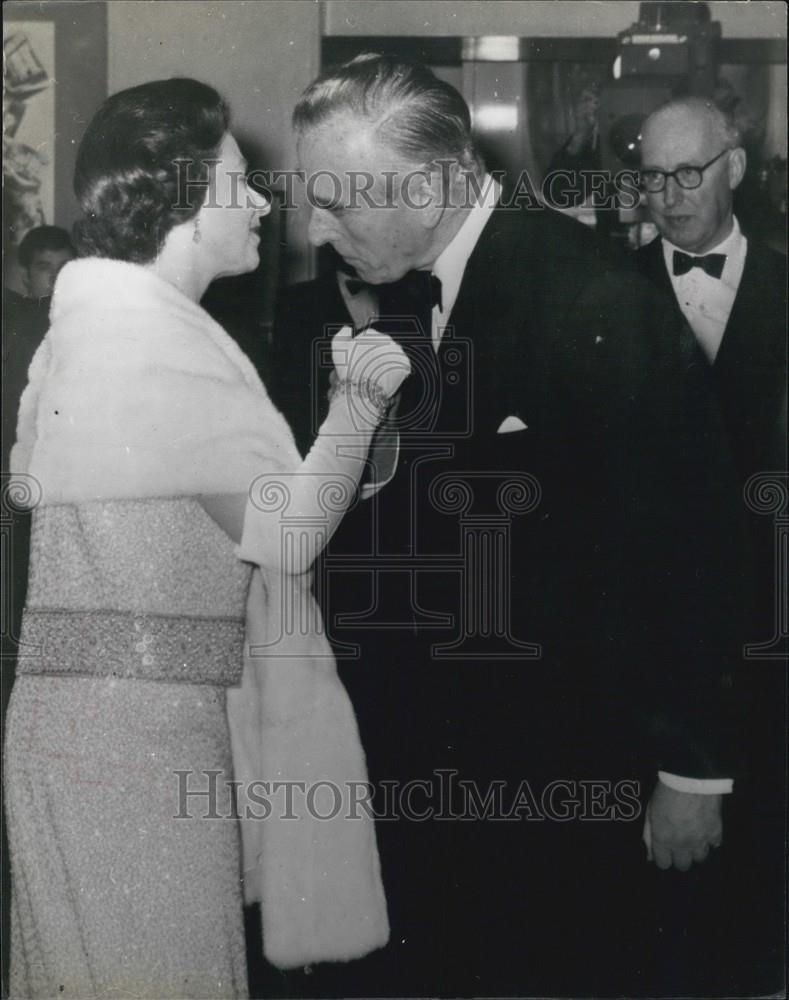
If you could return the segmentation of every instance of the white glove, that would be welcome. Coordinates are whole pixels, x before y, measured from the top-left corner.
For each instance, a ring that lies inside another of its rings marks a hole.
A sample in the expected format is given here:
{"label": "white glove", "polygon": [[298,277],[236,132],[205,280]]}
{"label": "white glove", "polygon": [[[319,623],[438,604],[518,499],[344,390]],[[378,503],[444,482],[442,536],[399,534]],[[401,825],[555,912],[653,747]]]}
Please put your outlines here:
{"label": "white glove", "polygon": [[351,326],[344,326],[332,339],[332,357],[338,379],[342,382],[368,384],[382,392],[387,399],[392,398],[411,371],[411,364],[403,349],[388,335],[369,327],[354,337]]}
{"label": "white glove", "polygon": [[[309,453],[296,471],[261,477],[255,484],[247,508],[239,554],[242,559],[293,574],[305,573],[327,542],[354,496],[365,465],[370,442],[391,398],[411,370],[410,362],[401,347],[390,337],[372,329],[364,330],[354,338],[350,327],[344,327],[332,338],[333,380],[337,383],[329,412]],[[285,505],[267,502],[270,495],[285,497]],[[273,483],[278,488],[269,495],[267,489]]]}

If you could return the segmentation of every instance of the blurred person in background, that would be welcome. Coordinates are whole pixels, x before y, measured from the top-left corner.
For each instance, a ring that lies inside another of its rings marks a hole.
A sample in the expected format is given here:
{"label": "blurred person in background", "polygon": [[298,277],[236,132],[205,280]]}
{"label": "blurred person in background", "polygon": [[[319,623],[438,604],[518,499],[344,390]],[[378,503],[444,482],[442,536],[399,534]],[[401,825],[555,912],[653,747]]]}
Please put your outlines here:
{"label": "blurred person in background", "polygon": [[[784,856],[786,635],[781,632],[780,560],[773,518],[753,509],[753,491],[787,490],[787,257],[756,239],[734,212],[734,198],[747,174],[748,164],[740,130],[729,112],[701,96],[672,100],[652,113],[642,125],[641,179],[650,213],[660,235],[636,253],[637,266],[646,277],[672,297],[677,314],[686,320],[698,342],[697,366],[708,369],[739,473],[743,508],[748,522],[753,567],[750,609],[740,647],[775,640],[774,656],[746,661],[736,673],[736,700],[743,706],[745,762],[727,813],[724,835],[727,847],[717,864],[702,872],[689,885],[673,887],[665,905],[687,912],[702,940],[706,934],[727,957],[728,968],[738,968],[754,984],[753,971],[758,969],[763,993],[776,984],[771,972],[782,964],[781,916]],[[725,925],[730,935],[723,940],[715,918],[726,906],[749,916],[747,931],[737,920]],[[687,948],[692,936],[677,941],[677,949]],[[688,965],[697,961],[689,952]]]}
{"label": "blurred person in background", "polygon": [[32,228],[22,240],[18,248],[17,257],[24,295],[8,287],[4,289],[3,304],[2,354],[3,358],[3,408],[2,431],[3,438],[2,467],[5,472],[8,468],[8,457],[13,439],[17,410],[31,360],[47,329],[51,296],[57,276],[63,266],[76,255],[68,232],[60,227],[46,225]]}

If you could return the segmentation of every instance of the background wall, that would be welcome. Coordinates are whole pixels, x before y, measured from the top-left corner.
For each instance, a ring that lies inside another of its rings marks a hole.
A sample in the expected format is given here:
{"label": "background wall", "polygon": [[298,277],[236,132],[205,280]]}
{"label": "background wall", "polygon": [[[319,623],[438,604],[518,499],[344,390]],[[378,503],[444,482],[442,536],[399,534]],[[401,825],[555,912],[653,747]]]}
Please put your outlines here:
{"label": "background wall", "polygon": [[[637,20],[639,3],[632,0],[530,0],[523,2],[517,0],[391,0],[325,0],[325,35],[516,35],[521,36],[612,37]],[[787,38],[787,12],[785,3],[771,0],[755,0],[745,3],[734,0],[713,0],[709,3],[712,19],[721,22],[723,37]]]}
{"label": "background wall", "polygon": [[[12,0],[3,6],[4,32],[11,34],[28,22],[51,24],[54,31],[54,67],[48,67],[54,92],[54,148],[39,150],[54,159],[54,216],[46,218],[46,222],[70,229],[78,214],[78,208],[72,185],[77,147],[86,125],[107,93],[107,36],[106,3],[87,0],[50,0],[44,4]],[[17,242],[8,229],[4,229],[3,246],[9,257],[3,260],[4,283],[18,291],[23,291],[11,245]],[[10,226],[7,216],[3,226]]]}
{"label": "background wall", "polygon": [[[108,92],[155,78],[183,74],[203,79],[217,87],[228,99],[234,112],[235,130],[252,164],[276,170],[295,166],[295,150],[290,128],[290,112],[299,94],[320,69],[320,40],[322,35],[402,35],[445,36],[504,35],[570,37],[613,37],[637,19],[639,3],[634,0],[413,0],[205,0],[199,3],[180,0],[112,0],[108,5]],[[746,4],[729,0],[710,3],[713,19],[720,20],[724,37],[786,38],[787,12],[783,2],[756,0]],[[309,276],[312,264],[306,242],[306,219],[303,212],[288,212],[285,219],[286,259],[281,261],[289,282]],[[785,103],[772,113],[782,115]]]}
{"label": "background wall", "polygon": [[[180,0],[112,0],[108,5],[108,81],[109,93],[153,79],[184,75],[201,79],[217,88],[230,103],[234,120],[233,130],[253,168],[291,169],[295,162],[295,149],[291,135],[290,114],[298,96],[319,70],[320,36],[320,7],[314,0],[263,2],[256,0],[223,0],[197,3]],[[291,260],[282,262],[293,279],[303,275],[308,264],[303,250],[305,220],[293,212],[287,214],[285,235]]]}
{"label": "background wall", "polygon": [[[253,166],[288,170],[295,165],[295,150],[290,127],[290,112],[300,92],[319,71],[321,36],[387,35],[434,36],[514,35],[528,37],[612,37],[636,20],[639,4],[634,0],[384,0],[129,0],[35,3],[18,1],[7,6],[37,12],[42,18],[55,8],[66,8],[95,25],[92,35],[103,35],[106,16],[106,87],[104,81],[104,58],[90,57],[76,43],[65,51],[58,69],[58,85],[90,91],[89,100],[97,105],[106,94],[148,80],[182,74],[197,77],[215,85],[228,99],[234,112],[235,130]],[[777,0],[711,0],[712,17],[721,22],[724,38],[787,38],[787,7]],[[310,275],[312,261],[306,245],[306,219],[303,212],[287,212],[283,234],[287,245],[281,264],[290,282]],[[58,222],[68,226],[73,220],[73,201],[70,197],[71,170],[67,162],[87,120],[82,113],[58,124],[59,140],[67,152],[59,164],[57,182],[62,192]],[[786,67],[773,66],[768,129],[771,147],[785,155]]]}

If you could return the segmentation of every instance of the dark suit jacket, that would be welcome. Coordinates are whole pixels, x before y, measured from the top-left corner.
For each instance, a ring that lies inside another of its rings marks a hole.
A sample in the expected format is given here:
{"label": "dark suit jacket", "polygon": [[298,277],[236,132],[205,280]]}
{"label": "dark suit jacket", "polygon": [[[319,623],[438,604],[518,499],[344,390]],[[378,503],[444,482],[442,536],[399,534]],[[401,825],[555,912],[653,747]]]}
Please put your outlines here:
{"label": "dark suit jacket", "polygon": [[[755,472],[786,470],[787,413],[786,346],[787,320],[787,259],[781,254],[749,238],[743,275],[713,368],[715,386],[743,482]],[[664,261],[662,240],[658,238],[638,251],[636,256],[638,269],[675,301],[671,283]]]}
{"label": "dark suit jacket", "polygon": [[[787,261],[783,255],[749,238],[743,275],[712,370],[713,382],[743,489],[749,478],[758,473],[781,472],[787,470],[787,386],[786,373]],[[778,734],[783,726],[774,713],[786,702],[786,679],[784,663],[779,659],[744,661],[733,694],[747,716],[747,734],[742,751],[746,792],[750,789],[763,817],[765,813],[756,788],[766,789],[761,796],[781,801],[780,789],[784,786],[785,746]],[[778,642],[781,593],[777,592],[775,562],[777,541],[774,520],[768,514],[749,511],[745,502],[742,507],[747,518],[751,566],[751,590],[745,603],[750,609],[741,645]],[[678,318],[681,314],[665,264],[661,238],[638,250],[636,260],[639,270],[672,298]],[[775,657],[780,653],[777,644],[773,648]],[[773,828],[780,829],[780,820]]]}
{"label": "dark suit jacket", "polygon": [[[692,336],[663,296],[585,228],[553,212],[498,208],[486,226],[469,261],[439,354],[442,379],[439,417],[427,444],[449,443],[451,456],[423,463],[414,482],[409,452],[402,453],[398,476],[375,497],[384,539],[396,534],[413,499],[420,519],[416,542],[435,552],[458,552],[461,514],[437,510],[429,488],[443,472],[475,476],[475,513],[495,514],[500,472],[529,473],[539,485],[539,505],[530,513],[513,517],[504,574],[511,583],[510,627],[517,639],[540,643],[543,655],[537,664],[467,664],[470,688],[455,698],[463,663],[454,662],[434,690],[422,686],[435,660],[423,655],[417,675],[400,677],[435,699],[431,717],[460,716],[452,741],[466,741],[479,753],[491,734],[510,727],[515,734],[509,746],[496,742],[499,759],[530,729],[525,711],[557,713],[551,733],[589,719],[600,744],[628,712],[639,739],[649,734],[653,762],[673,772],[704,777],[730,773],[733,765],[725,704],[740,580],[736,481],[704,365],[699,365]],[[323,386],[310,386],[310,345],[331,325],[349,321],[333,275],[293,288],[282,304],[267,379],[275,401],[286,414],[304,448],[321,414],[312,415],[311,398],[323,398]],[[460,600],[449,573],[426,575],[415,602],[426,611],[457,610]],[[331,547],[348,553],[365,535],[371,502],[365,501],[349,514]],[[528,428],[511,434],[497,434],[503,419],[515,414]],[[370,632],[361,657],[374,655]],[[573,699],[579,710],[562,715]],[[427,641],[445,638],[427,629]]]}

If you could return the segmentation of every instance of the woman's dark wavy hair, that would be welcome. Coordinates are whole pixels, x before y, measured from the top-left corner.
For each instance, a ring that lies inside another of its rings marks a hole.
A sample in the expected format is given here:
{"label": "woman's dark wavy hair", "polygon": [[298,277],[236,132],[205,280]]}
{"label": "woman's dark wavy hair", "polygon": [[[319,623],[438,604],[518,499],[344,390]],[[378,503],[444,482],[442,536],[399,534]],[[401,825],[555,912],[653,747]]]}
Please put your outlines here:
{"label": "woman's dark wavy hair", "polygon": [[73,228],[79,256],[99,256],[145,264],[155,259],[172,227],[197,216],[208,189],[211,165],[230,123],[229,109],[214,88],[192,79],[176,78],[151,82],[122,91],[109,98],[94,116],[79,147],[73,186],[84,216]]}

